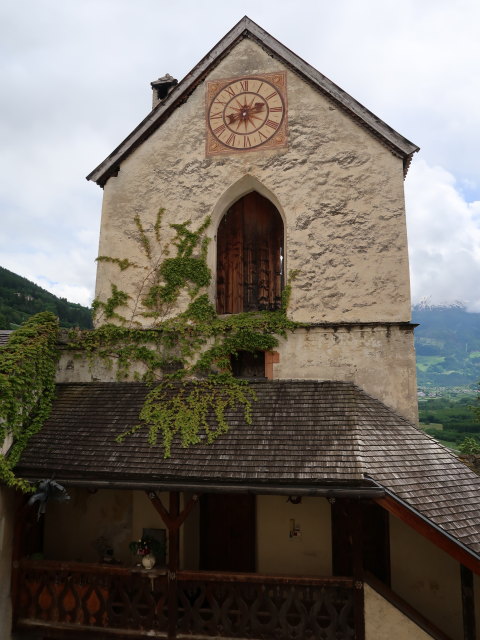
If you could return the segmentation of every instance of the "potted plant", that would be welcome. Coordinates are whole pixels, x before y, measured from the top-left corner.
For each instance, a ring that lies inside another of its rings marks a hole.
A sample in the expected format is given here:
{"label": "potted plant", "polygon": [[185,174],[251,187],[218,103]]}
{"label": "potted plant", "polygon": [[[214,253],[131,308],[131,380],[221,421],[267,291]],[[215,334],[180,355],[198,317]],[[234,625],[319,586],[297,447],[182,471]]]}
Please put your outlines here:
{"label": "potted plant", "polygon": [[130,542],[129,547],[130,551],[141,558],[141,563],[144,568],[149,569],[153,568],[158,558],[162,556],[164,552],[164,547],[162,543],[150,536],[143,536],[138,540]]}

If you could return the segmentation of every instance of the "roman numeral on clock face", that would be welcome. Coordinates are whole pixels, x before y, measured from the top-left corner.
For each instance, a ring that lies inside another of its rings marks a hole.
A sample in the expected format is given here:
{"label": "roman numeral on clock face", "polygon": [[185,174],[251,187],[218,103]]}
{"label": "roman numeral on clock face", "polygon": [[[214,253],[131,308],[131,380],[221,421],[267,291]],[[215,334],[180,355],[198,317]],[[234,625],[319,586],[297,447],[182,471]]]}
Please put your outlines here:
{"label": "roman numeral on clock face", "polygon": [[219,136],[225,129],[226,128],[224,124],[220,125],[220,126],[213,130],[213,133],[217,136]]}
{"label": "roman numeral on clock face", "polygon": [[244,80],[239,82],[243,91],[248,91],[248,80]]}
{"label": "roman numeral on clock face", "polygon": [[265,123],[265,125],[271,128],[276,130],[277,129],[279,125],[278,123],[271,120],[267,120]]}
{"label": "roman numeral on clock face", "polygon": [[227,145],[231,145],[234,146],[235,144],[235,136],[233,133],[227,138],[226,143]]}

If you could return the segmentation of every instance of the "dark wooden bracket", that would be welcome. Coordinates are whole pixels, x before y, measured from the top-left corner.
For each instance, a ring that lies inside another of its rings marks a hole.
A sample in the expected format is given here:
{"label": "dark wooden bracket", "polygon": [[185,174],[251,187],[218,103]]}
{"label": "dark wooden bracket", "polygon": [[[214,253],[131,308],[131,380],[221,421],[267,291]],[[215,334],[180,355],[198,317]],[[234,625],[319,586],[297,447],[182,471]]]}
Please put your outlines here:
{"label": "dark wooden bracket", "polygon": [[164,523],[170,532],[178,531],[199,500],[200,494],[193,495],[182,511],[178,513],[178,508],[171,509],[170,511],[166,509],[162,502],[160,497],[152,490],[145,492],[157,511],[160,515]]}

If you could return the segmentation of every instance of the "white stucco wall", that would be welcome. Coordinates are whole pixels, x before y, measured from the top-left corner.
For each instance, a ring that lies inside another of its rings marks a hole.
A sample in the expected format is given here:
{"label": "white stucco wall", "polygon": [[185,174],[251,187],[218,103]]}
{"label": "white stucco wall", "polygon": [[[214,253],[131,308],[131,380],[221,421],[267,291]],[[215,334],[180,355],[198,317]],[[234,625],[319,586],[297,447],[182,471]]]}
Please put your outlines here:
{"label": "white stucco wall", "polygon": [[[287,496],[257,496],[257,571],[261,573],[283,575],[330,576],[332,572],[330,504],[323,498],[304,497],[299,505],[287,501]],[[298,530],[298,535],[291,537],[289,532],[293,524]]]}
{"label": "white stucco wall", "polygon": [[[285,220],[287,271],[298,270],[291,302],[290,316],[298,321],[408,321],[410,317],[409,281],[404,207],[402,162],[373,136],[287,68],[289,133],[287,149],[258,151],[211,158],[205,158],[205,88],[201,84],[178,110],[121,164],[118,176],[110,178],[105,186],[99,254],[119,258],[127,257],[140,266],[120,272],[117,265],[98,263],[97,296],[105,300],[110,294],[110,283],[114,282],[130,294],[133,306],[146,274],[146,262],[140,250],[134,216],[138,214],[145,228],[151,230],[159,207],[166,208],[163,236],[167,242],[172,236],[167,223],[191,220],[195,226],[208,215],[213,216],[210,234],[213,239],[221,217],[233,200],[256,188],[276,204]],[[282,65],[249,39],[243,39],[205,80],[284,70]],[[215,269],[215,242],[209,250],[209,264]],[[165,244],[153,261],[163,255]]]}

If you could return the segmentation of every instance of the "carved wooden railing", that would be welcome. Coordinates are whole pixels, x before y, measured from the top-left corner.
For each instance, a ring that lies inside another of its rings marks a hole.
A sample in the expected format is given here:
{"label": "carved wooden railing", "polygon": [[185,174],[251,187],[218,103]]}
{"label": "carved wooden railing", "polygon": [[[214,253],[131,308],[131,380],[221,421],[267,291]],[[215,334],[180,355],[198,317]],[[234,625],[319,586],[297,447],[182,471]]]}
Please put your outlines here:
{"label": "carved wooden railing", "polygon": [[179,634],[195,636],[212,636],[230,638],[245,638],[287,640],[331,640],[356,638],[354,626],[354,609],[353,580],[337,578],[302,578],[243,574],[230,575],[192,572],[182,572],[178,577],[178,617],[177,626]]}
{"label": "carved wooden railing", "polygon": [[18,566],[18,589],[15,595],[14,614],[17,628],[41,627],[63,632],[95,629],[102,632],[102,637],[125,634],[129,637],[148,637],[166,638],[168,630],[168,594],[174,594],[176,629],[178,637],[214,637],[289,640],[314,640],[360,639],[363,634],[355,632],[354,613],[355,600],[353,580],[344,578],[316,578],[182,571],[168,579],[164,571],[147,571],[102,565],[22,560]]}
{"label": "carved wooden railing", "polygon": [[14,618],[18,626],[44,626],[58,628],[89,628],[166,631],[167,626],[166,608],[167,580],[165,571],[145,571],[105,565],[22,560],[19,564],[18,586],[14,604]]}

